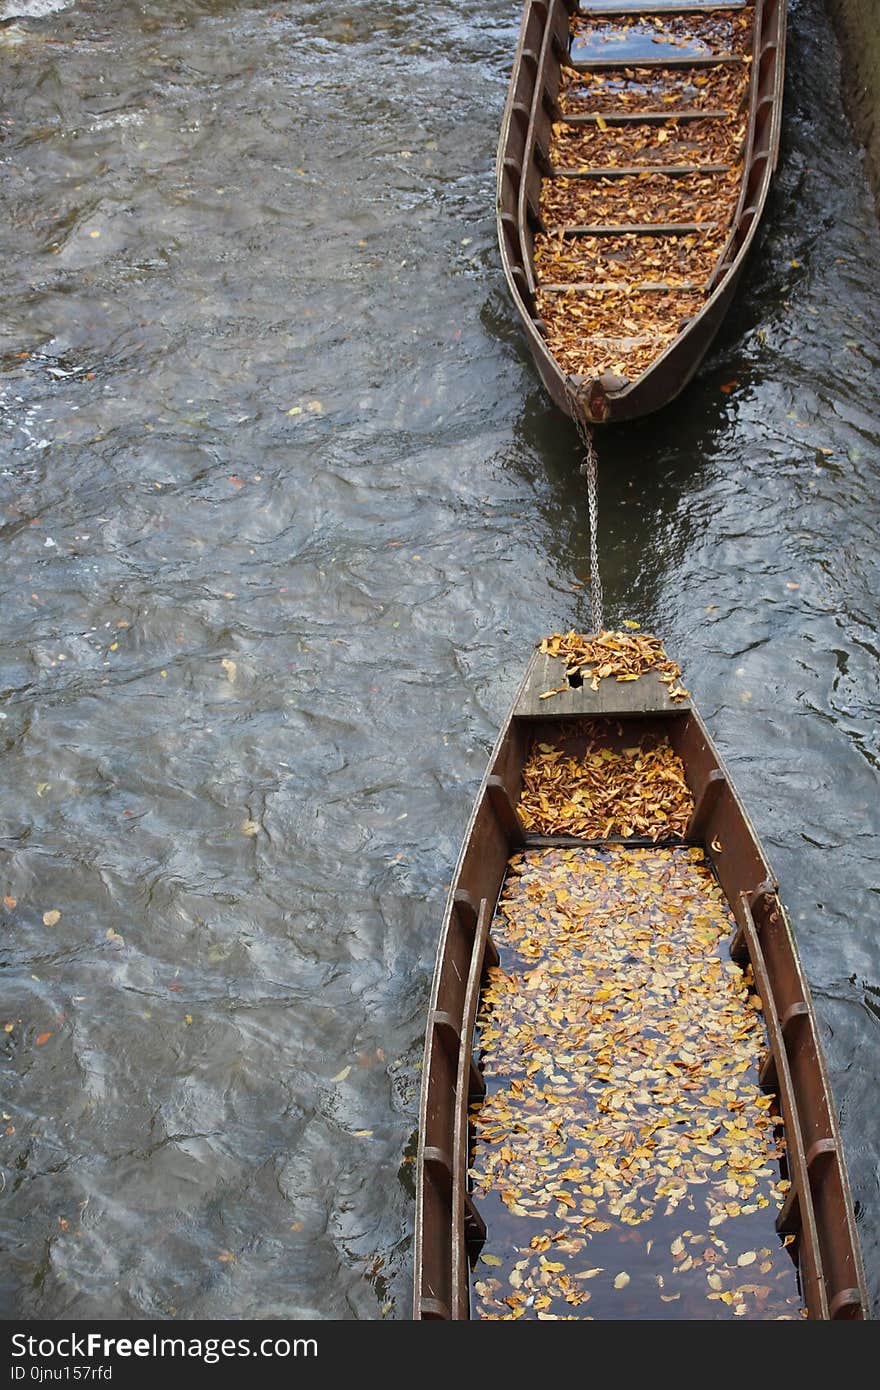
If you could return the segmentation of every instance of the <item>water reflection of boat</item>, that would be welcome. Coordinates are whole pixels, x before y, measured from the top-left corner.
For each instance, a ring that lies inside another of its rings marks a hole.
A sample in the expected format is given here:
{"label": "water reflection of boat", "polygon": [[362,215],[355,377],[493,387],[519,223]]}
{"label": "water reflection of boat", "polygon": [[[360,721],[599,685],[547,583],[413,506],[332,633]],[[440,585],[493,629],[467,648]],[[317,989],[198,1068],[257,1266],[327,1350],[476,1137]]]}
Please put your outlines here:
{"label": "water reflection of boat", "polygon": [[[778,887],[744,807],[689,695],[658,669],[626,680],[591,678],[551,649],[534,653],[489,762],[464,839],[443,918],[426,1029],[416,1172],[414,1317],[419,1320],[562,1315],[589,1316],[861,1320],[870,1315],[846,1166],[814,1009]],[[601,1289],[615,1311],[602,1312]]]}
{"label": "water reflection of boat", "polygon": [[497,221],[502,266],[541,378],[558,407],[589,422],[619,421],[649,414],[673,400],[692,378],[721,325],[758,228],[778,154],[784,74],[786,0],[592,0],[577,10],[574,0],[525,0],[497,155]]}

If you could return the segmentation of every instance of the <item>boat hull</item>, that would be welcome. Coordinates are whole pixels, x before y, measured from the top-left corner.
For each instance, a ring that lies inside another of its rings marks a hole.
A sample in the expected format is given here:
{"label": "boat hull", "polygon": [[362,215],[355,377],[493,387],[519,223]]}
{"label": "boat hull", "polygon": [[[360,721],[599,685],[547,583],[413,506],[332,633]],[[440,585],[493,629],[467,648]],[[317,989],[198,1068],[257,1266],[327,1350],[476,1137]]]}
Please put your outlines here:
{"label": "boat hull", "polygon": [[[570,15],[576,12],[569,0],[526,0],[501,127],[496,164],[497,233],[501,262],[508,288],[541,380],[555,404],[574,419],[592,425],[621,422],[654,413],[676,399],[695,376],[725,318],[759,228],[779,153],[785,68],[786,0],[756,0],[746,134],[742,149],[739,193],[723,246],[703,286],[701,306],[687,318],[671,342],[659,343],[652,362],[630,380],[607,371],[573,373],[562,366],[550,342],[538,301],[541,284],[534,257],[536,229],[541,228],[540,191],[544,180],[556,174],[550,159],[551,132],[559,114],[560,73],[567,60]],[[628,67],[620,60],[618,70],[631,75],[637,63]]]}
{"label": "boat hull", "polygon": [[[776,1224],[779,1235],[790,1235],[807,1317],[817,1320],[862,1320],[869,1317],[869,1305],[841,1139],[813,1004],[778,886],[753,827],[699,713],[689,699],[676,699],[654,672],[627,683],[604,679],[595,690],[567,685],[563,661],[535,653],[491,757],[468,824],[444,914],[428,1011],[420,1100],[416,1187],[413,1317],[418,1320],[461,1320],[471,1317],[470,1270],[487,1232],[469,1190],[469,1108],[485,1091],[473,1051],[474,1024],[485,970],[497,961],[490,928],[512,852],[531,845],[603,843],[576,837],[527,834],[517,810],[525,761],[533,739],[550,740],[577,720],[625,722],[627,729],[662,731],[682,762],[695,805],[682,843],[701,847],[710,862],[737,926],[730,942],[730,956],[751,968],[766,1019],[769,1049],[761,1080],[776,1096],[784,1123],[791,1190]],[[550,689],[558,692],[550,701],[541,698]]]}

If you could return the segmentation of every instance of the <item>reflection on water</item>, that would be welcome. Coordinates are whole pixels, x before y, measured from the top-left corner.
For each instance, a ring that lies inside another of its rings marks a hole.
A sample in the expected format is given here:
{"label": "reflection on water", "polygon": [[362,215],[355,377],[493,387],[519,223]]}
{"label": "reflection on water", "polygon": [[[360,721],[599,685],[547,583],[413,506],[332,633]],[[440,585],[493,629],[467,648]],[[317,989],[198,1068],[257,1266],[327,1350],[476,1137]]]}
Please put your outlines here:
{"label": "reflection on water", "polygon": [[[0,27],[4,56],[0,497],[4,568],[0,658],[0,890],[5,962],[2,1011],[8,1072],[2,1151],[3,1309],[7,1317],[409,1317],[413,1142],[424,1018],[441,908],[476,785],[532,642],[550,628],[588,623],[586,507],[574,430],[542,393],[504,291],[495,245],[493,156],[519,15],[511,4],[419,6],[385,0],[280,7],[227,0],[147,8],[98,1]],[[601,437],[601,550],[608,619],[634,618],[664,635],[728,760],[781,879],[822,1021],[874,1296],[880,1279],[880,1214],[873,1078],[878,1069],[878,605],[878,230],[840,110],[830,37],[817,0],[793,8],[784,150],[761,244],[715,351],[687,395],[661,416]]]}

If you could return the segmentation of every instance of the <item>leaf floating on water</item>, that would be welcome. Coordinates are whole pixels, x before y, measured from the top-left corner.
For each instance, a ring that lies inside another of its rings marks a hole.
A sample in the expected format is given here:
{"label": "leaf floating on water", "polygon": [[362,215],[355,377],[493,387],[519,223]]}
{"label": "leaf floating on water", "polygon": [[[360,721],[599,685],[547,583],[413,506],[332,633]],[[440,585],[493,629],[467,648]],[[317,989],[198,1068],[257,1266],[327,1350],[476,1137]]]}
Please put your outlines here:
{"label": "leaf floating on water", "polygon": [[348,1076],[352,1069],[350,1064],[346,1066],[334,1076],[329,1079],[334,1083],[344,1081]]}
{"label": "leaf floating on water", "polygon": [[755,1262],[757,1258],[757,1255],[755,1251],[748,1251],[739,1255],[737,1259],[737,1265],[741,1267],[749,1266]]}
{"label": "leaf floating on water", "polygon": [[106,939],[120,946],[125,946],[125,941],[123,936],[115,931],[115,929],[111,927],[106,931]]}
{"label": "leaf floating on water", "polygon": [[246,819],[240,826],[241,832],[245,835],[251,837],[258,835],[261,828],[259,823],[252,819]]}
{"label": "leaf floating on water", "polygon": [[354,1137],[372,1137],[374,1132],[372,1129],[361,1129],[353,1131]]}
{"label": "leaf floating on water", "polygon": [[44,925],[48,927],[53,927],[58,923],[61,917],[61,912],[55,908],[44,913],[42,919]]}
{"label": "leaf floating on water", "polygon": [[38,1035],[35,1040],[36,1046],[43,1046],[50,1040],[53,1035],[52,1031],[45,1031]]}
{"label": "leaf floating on water", "polygon": [[11,895],[5,895],[3,901],[6,908],[11,911],[17,906],[17,899]]}
{"label": "leaf floating on water", "polygon": [[482,1263],[495,1267],[499,1267],[503,1265],[503,1262],[501,1258],[493,1254],[482,1254],[480,1258]]}
{"label": "leaf floating on water", "polygon": [[235,661],[228,658],[222,658],[221,665],[226,673],[227,679],[231,682],[235,682],[237,671],[237,665]]}
{"label": "leaf floating on water", "polygon": [[225,1250],[219,1253],[217,1257],[218,1261],[224,1263],[233,1263],[235,1260],[235,1256],[231,1251]]}
{"label": "leaf floating on water", "polygon": [[626,1271],[622,1271],[614,1278],[614,1287],[619,1290],[625,1288],[630,1282],[630,1276]]}

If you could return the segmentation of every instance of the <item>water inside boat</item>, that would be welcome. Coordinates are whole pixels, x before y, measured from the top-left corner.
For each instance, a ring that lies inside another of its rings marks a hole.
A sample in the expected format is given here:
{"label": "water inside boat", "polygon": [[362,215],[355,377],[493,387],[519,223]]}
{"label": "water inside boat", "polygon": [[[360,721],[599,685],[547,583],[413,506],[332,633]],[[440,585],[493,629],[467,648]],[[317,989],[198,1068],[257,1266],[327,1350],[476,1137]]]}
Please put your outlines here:
{"label": "water inside boat", "polygon": [[472,1316],[488,1319],[794,1319],[805,1316],[794,1262],[774,1223],[788,1189],[784,1141],[773,1095],[763,1090],[758,1074],[767,1039],[750,972],[730,959],[728,944],[735,923],[703,848],[686,845],[616,845],[527,848],[512,855],[492,928],[500,964],[488,970],[477,1023],[476,1048],[488,1091],[471,1109],[470,1182],[488,1233],[471,1277]]}

